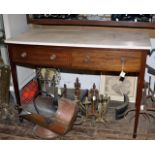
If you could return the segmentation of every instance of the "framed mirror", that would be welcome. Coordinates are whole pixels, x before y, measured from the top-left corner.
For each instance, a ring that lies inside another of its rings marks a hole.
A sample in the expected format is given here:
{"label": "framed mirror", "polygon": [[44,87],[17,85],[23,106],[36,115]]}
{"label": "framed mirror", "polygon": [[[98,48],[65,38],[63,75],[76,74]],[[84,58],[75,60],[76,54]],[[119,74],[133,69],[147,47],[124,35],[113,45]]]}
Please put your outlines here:
{"label": "framed mirror", "polygon": [[121,27],[140,28],[145,28],[154,29],[155,27],[155,15],[153,14],[28,14],[27,17],[27,21],[29,24],[48,25],[72,25],[91,26],[97,26],[116,27]]}

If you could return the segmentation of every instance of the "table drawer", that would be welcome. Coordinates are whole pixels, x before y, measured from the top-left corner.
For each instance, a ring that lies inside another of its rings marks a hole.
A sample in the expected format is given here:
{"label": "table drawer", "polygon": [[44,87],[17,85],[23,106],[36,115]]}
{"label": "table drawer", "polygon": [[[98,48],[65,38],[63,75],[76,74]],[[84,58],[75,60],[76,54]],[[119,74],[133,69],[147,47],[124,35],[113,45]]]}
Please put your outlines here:
{"label": "table drawer", "polygon": [[60,67],[70,66],[71,65],[70,56],[70,52],[67,52],[62,49],[64,48],[46,46],[42,46],[24,45],[20,45],[16,46],[13,46],[11,52],[12,50],[12,59],[15,63],[24,64],[36,65],[43,66]]}
{"label": "table drawer", "polygon": [[124,50],[104,49],[77,49],[73,51],[72,52],[72,67],[80,69],[81,68],[89,70],[108,71],[121,71],[122,66],[122,62],[124,62],[124,71],[129,72],[136,72],[140,70],[141,60],[141,53],[143,52],[127,50],[123,51]]}

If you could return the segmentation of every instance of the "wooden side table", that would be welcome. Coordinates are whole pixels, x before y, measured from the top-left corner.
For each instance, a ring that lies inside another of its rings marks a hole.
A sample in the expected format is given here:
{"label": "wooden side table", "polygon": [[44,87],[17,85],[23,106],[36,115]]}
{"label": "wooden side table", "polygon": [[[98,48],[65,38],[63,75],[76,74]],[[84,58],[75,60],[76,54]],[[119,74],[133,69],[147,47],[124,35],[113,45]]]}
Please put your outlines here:
{"label": "wooden side table", "polygon": [[130,33],[110,31],[106,31],[96,27],[92,27],[60,26],[53,26],[49,28],[32,28],[25,33],[13,38],[5,40],[8,45],[8,49],[13,79],[16,97],[18,105],[20,105],[20,99],[18,83],[16,65],[32,67],[51,67],[76,70],[86,70],[91,71],[106,72],[110,73],[115,72],[121,72],[122,68],[122,59],[123,61],[123,70],[127,73],[136,73],[138,77],[137,94],[135,107],[136,109],[136,114],[133,132],[133,138],[136,138],[137,132],[142,92],[144,78],[145,68],[146,59],[147,53],[151,47],[150,45],[149,38],[146,34],[138,33]]}

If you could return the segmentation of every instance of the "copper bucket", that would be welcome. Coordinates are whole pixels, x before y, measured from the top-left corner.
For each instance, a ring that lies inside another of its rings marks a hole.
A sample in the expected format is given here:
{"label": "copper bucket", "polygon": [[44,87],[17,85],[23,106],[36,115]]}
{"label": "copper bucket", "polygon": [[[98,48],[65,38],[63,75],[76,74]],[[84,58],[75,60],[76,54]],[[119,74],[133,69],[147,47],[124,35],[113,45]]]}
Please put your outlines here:
{"label": "copper bucket", "polygon": [[65,98],[61,98],[58,103],[58,108],[56,112],[50,117],[45,117],[37,113],[35,113],[27,111],[27,113],[23,114],[22,113],[19,115],[41,126],[58,134],[64,135],[62,134],[64,134],[71,129],[72,126],[77,114],[78,110],[78,105],[70,100]]}

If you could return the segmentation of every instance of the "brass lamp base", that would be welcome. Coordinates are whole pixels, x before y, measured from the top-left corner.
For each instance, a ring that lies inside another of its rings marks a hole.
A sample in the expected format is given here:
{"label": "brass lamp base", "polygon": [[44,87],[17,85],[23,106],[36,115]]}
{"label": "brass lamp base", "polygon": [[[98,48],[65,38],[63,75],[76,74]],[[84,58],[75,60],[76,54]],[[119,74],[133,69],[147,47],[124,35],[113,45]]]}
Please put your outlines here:
{"label": "brass lamp base", "polygon": [[33,135],[38,138],[43,139],[54,139],[58,137],[59,135],[53,132],[52,131],[37,125],[36,125],[33,130]]}

